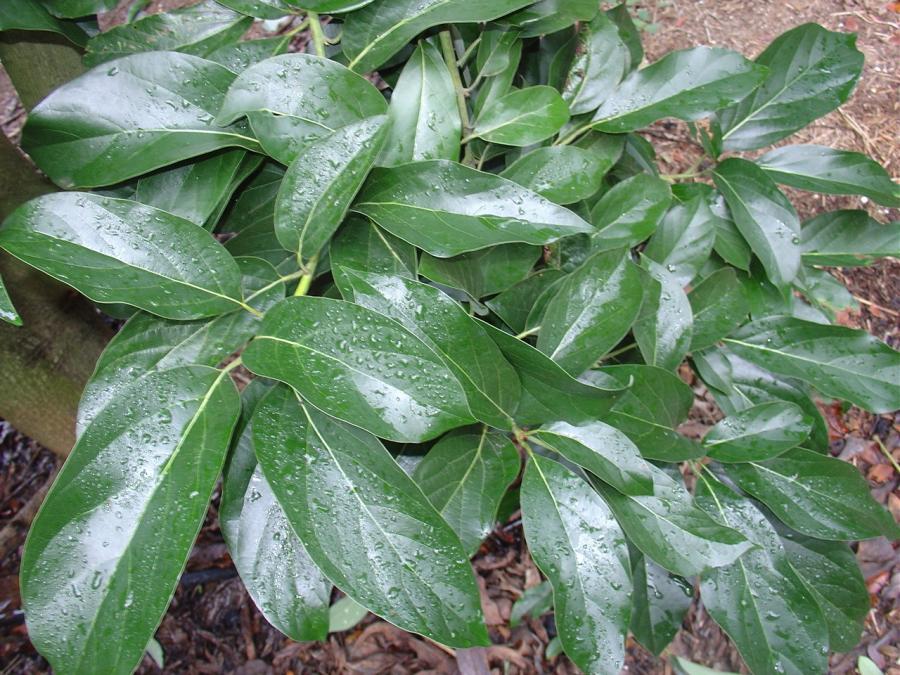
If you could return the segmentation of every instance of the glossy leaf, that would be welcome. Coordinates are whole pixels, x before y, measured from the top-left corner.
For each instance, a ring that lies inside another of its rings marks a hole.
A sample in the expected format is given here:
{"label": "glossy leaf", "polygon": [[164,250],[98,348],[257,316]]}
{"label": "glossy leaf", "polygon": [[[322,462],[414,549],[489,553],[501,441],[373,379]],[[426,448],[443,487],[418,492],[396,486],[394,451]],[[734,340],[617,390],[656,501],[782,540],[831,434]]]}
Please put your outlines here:
{"label": "glossy leaf", "polygon": [[0,231],[0,246],[16,257],[76,289],[93,300],[100,302],[122,302],[171,319],[193,319],[225,313],[239,308],[242,302],[239,269],[230,254],[207,232],[188,221],[133,201],[107,198],[88,193],[67,192],[47,195],[28,202],[8,217]]}
{"label": "glossy leaf", "polygon": [[710,255],[716,236],[715,222],[717,218],[705,198],[699,196],[682,203],[674,203],[662,218],[643,252],[646,257],[660,264],[683,286],[687,285],[697,274]]}
{"label": "glossy leaf", "polygon": [[245,40],[224,45],[207,54],[205,58],[220,64],[235,73],[239,73],[269,58],[286,53],[290,45],[291,36],[287,35],[276,36],[276,37]]}
{"label": "glossy leaf", "polygon": [[595,250],[608,250],[623,246],[632,246],[642,241],[652,234],[665,213],[671,201],[671,192],[667,183],[659,178],[642,173],[618,183],[604,195],[591,210],[591,221],[595,227],[595,231],[592,235],[592,245]]}
{"label": "glossy leaf", "polygon": [[736,328],[745,322],[749,311],[749,306],[744,289],[733,268],[725,267],[710,275],[694,288],[688,296],[693,316],[693,329],[690,347],[691,351],[696,351],[712,345],[728,335]]}
{"label": "glossy leaf", "polygon": [[489,30],[482,31],[476,55],[475,67],[479,76],[485,78],[499,75],[509,67],[517,53],[517,42],[519,38],[519,30]]}
{"label": "glossy leaf", "polygon": [[114,184],[176,162],[231,146],[257,151],[260,145],[240,126],[217,127],[212,122],[222,103],[224,95],[235,76],[223,66],[190,55],[166,52],[134,54],[97,67],[57,89],[33,109],[23,130],[22,146],[52,180],[63,188],[90,187]]}
{"label": "glossy leaf", "polygon": [[446,436],[433,446],[418,465],[412,475],[414,481],[459,537],[467,553],[475,553],[482,541],[495,526],[498,508],[507,489],[518,475],[520,463],[519,453],[505,435],[484,428],[481,432],[464,432]]}
{"label": "glossy leaf", "polygon": [[571,204],[593,196],[598,191],[603,177],[612,165],[613,161],[607,161],[601,154],[570,145],[542,147],[523,155],[504,170],[500,175],[533,191],[553,202],[562,205]]}
{"label": "glossy leaf", "polygon": [[9,296],[1,277],[0,280],[0,319],[17,326],[22,326],[22,321]]}
{"label": "glossy leaf", "polygon": [[631,613],[631,576],[624,534],[607,506],[585,481],[557,462],[537,455],[531,455],[524,474],[521,492],[523,526],[533,560],[552,583],[556,625],[566,656],[587,673],[618,673],[624,661],[624,641]]}
{"label": "glossy leaf", "polygon": [[539,85],[513,91],[487,105],[480,113],[475,123],[472,135],[489,142],[522,147],[532,145],[548,138],[554,134],[568,122],[569,118],[568,106],[556,90],[550,86]]}
{"label": "glossy leaf", "polygon": [[566,275],[562,271],[551,268],[547,268],[539,271],[486,302],[487,306],[508,326],[516,332],[525,331],[527,318],[539,296]]}
{"label": "glossy leaf", "polygon": [[571,114],[576,115],[592,112],[604,103],[624,75],[630,58],[628,48],[619,37],[619,29],[605,13],[600,12],[590,22],[583,25],[579,32],[575,59],[570,69],[562,91],[563,98],[568,103]]}
{"label": "glossy leaf", "polygon": [[562,281],[544,317],[537,344],[538,348],[570,373],[577,376],[618,343],[630,329],[639,312],[643,293],[638,269],[623,251],[612,251],[594,255],[571,275]]}
{"label": "glossy leaf", "polygon": [[220,527],[231,557],[245,587],[256,605],[271,624],[290,638],[297,641],[324,640],[329,632],[329,605],[332,585],[315,565],[293,531],[283,510],[257,462],[253,444],[252,415],[260,400],[270,389],[262,380],[254,380],[242,393],[244,408],[230,457],[224,472],[219,517]]}
{"label": "glossy leaf", "polygon": [[88,38],[87,34],[75,23],[60,20],[47,11],[43,5],[33,0],[6,0],[0,7],[0,31],[9,31],[13,30],[51,32],[60,34],[74,44],[83,48],[87,42]]}
{"label": "glossy leaf", "polygon": [[630,552],[634,588],[632,617],[629,628],[638,642],[657,656],[668,646],[680,628],[692,601],[694,587],[687,580],[672,574],[655,563],[633,548]]}
{"label": "glossy leaf", "polygon": [[30,638],[58,673],[127,673],[135,670],[169,603],[202,522],[240,412],[239,396],[227,375],[206,367],[184,367],[152,373],[140,387],[130,388],[86,427],[44,502],[44,507],[30,529],[21,567],[21,589]]}
{"label": "glossy leaf", "polygon": [[480,85],[472,103],[473,113],[477,116],[484,107],[509,92],[519,69],[523,48],[523,41],[517,39],[510,44],[507,65],[497,74],[489,77],[485,77],[484,82]]}
{"label": "glossy leaf", "polygon": [[764,503],[782,521],[802,534],[820,539],[844,541],[871,538],[883,535],[890,539],[900,538],[900,529],[890,513],[872,498],[868,484],[854,465],[799,447],[766,462],[731,464],[727,466],[727,474],[739,487]]}
{"label": "glossy leaf", "polygon": [[448,257],[498,244],[518,242],[542,245],[572,234],[591,231],[591,226],[573,213],[508,180],[448,161],[434,160],[406,164],[396,167],[374,169],[352,209],[368,216],[386,230],[435,256]]}
{"label": "glossy leaf", "polygon": [[754,92],[735,105],[718,114],[721,131],[724,150],[750,150],[760,148],[782,139],[835,109],[849,97],[862,70],[864,55],[855,48],[856,35],[829,31],[816,24],[808,23],[789,30],[774,40],[755,61],[769,70],[765,79]]}
{"label": "glossy leaf", "polygon": [[406,64],[392,93],[388,113],[390,128],[384,149],[378,163],[384,166],[391,166],[412,161],[436,159],[458,160],[462,127],[454,87],[447,67],[438,49],[427,40],[419,44]]}
{"label": "glossy leaf", "polygon": [[635,70],[640,66],[644,56],[640,32],[635,25],[629,13],[627,2],[623,2],[606,11],[606,15],[613,21],[617,28],[619,37],[628,49],[630,58],[626,68],[627,71]]}
{"label": "glossy leaf", "polygon": [[802,443],[809,435],[811,422],[797,405],[787,402],[772,401],[745,409],[718,422],[702,439],[710,457],[722,462],[762,461],[773,458]]}
{"label": "glossy leaf", "polygon": [[793,569],[774,529],[750,501],[741,497],[716,480],[705,478],[698,483],[697,501],[720,522],[742,532],[755,546],[730,566],[713,570],[705,574],[701,582],[701,598],[708,612],[730,637],[753,673],[780,672],[798,675],[825,671],[827,666],[827,627],[817,603]]}
{"label": "glossy leaf", "polygon": [[805,222],[801,231],[801,253],[803,261],[809,264],[833,266],[856,266],[868,264],[875,258],[891,256],[896,257],[900,256],[900,220],[887,224],[881,224],[871,218],[864,210],[841,210],[821,214]]}
{"label": "glossy leaf", "polygon": [[358,603],[404,629],[422,634],[447,646],[465,647],[488,644],[475,580],[466,555],[455,533],[374,436],[334,419],[301,402],[289,388],[281,386],[263,399],[253,418],[253,444],[264,473],[295,532],[313,560],[328,578]]}
{"label": "glossy leaf", "polygon": [[589,21],[597,14],[598,8],[596,3],[591,0],[540,0],[502,20],[508,22],[516,26],[522,31],[521,36],[527,38],[550,34],[567,28],[577,21]]}
{"label": "glossy leaf", "polygon": [[341,224],[354,197],[362,185],[383,146],[387,134],[386,117],[378,116],[344,126],[332,134],[312,142],[288,168],[275,201],[275,233],[284,248],[296,253],[299,263],[305,264],[320,252]]}
{"label": "glossy leaf", "polygon": [[332,415],[371,431],[386,439],[404,442],[419,442],[435,437],[448,430],[472,422],[462,387],[437,354],[418,338],[396,322],[373,311],[347,302],[317,297],[298,297],[285,300],[268,312],[255,339],[243,353],[244,364],[255,374],[289,383],[311,404]]}
{"label": "glossy leaf", "polygon": [[357,10],[371,3],[373,0],[286,0],[291,4],[300,7],[309,11],[328,14],[338,14]]}
{"label": "glossy leaf", "polygon": [[877,413],[892,411],[900,407],[900,353],[865,332],[840,326],[825,325],[788,317],[772,317],[746,324],[724,341],[737,355],[778,374],[806,381],[826,396],[844,399]]}
{"label": "glossy leaf", "polygon": [[413,246],[382,230],[363,217],[353,214],[346,221],[332,240],[330,246],[330,257],[332,264],[335,283],[343,294],[352,292],[343,270],[353,270],[416,279],[417,270],[416,250]]}
{"label": "glossy leaf", "polygon": [[670,53],[658,61],[629,75],[598,109],[591,122],[592,127],[601,131],[618,133],[637,130],[663,118],[670,117],[691,121],[708,116],[715,111],[741,100],[763,80],[766,69],[752,63],[736,52],[714,47],[697,47]]}
{"label": "glossy leaf", "polygon": [[350,68],[359,73],[376,70],[398,52],[417,35],[428,28],[444,23],[473,23],[490,21],[531,4],[532,0],[498,0],[488,3],[473,4],[460,0],[375,0],[362,9],[348,15],[343,31],[341,46],[350,63]]}
{"label": "glossy leaf", "polygon": [[523,618],[529,616],[536,619],[553,609],[553,590],[549,581],[543,581],[537,585],[526,589],[513,605],[510,614],[510,627],[513,628],[522,623]]}
{"label": "glossy leaf", "polygon": [[335,602],[329,609],[329,632],[340,632],[352,629],[360,623],[369,614],[368,610],[357,603],[348,596],[344,596]]}
{"label": "glossy leaf", "polygon": [[665,267],[645,257],[644,268],[645,293],[640,311],[633,328],[634,336],[646,364],[663,368],[667,370],[675,370],[689,351],[692,339],[693,319],[691,306],[681,284]]}
{"label": "glossy leaf", "polygon": [[479,298],[506,290],[526,277],[542,254],[540,247],[524,244],[504,244],[467,253],[449,258],[437,258],[426,253],[422,254],[420,261],[420,272],[422,276],[441,284],[464,291],[474,298]]}

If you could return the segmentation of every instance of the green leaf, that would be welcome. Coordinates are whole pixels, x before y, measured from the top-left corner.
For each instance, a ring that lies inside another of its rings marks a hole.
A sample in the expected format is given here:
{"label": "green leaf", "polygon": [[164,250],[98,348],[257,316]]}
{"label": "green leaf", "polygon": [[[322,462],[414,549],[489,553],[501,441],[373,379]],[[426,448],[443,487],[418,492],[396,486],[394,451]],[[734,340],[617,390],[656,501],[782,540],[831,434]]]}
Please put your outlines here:
{"label": "green leaf", "polygon": [[222,232],[232,232],[239,233],[257,226],[266,225],[269,229],[274,230],[274,202],[285,172],[283,168],[273,161],[266,161],[255,175],[244,185],[239,188],[234,202],[227,211],[219,228]]}
{"label": "green leaf", "polygon": [[558,365],[542,353],[528,344],[492,326],[482,323],[484,328],[516,370],[522,385],[522,394],[514,418],[518,425],[530,425],[562,420],[575,424],[592,421],[607,413],[625,385],[616,383],[606,388],[594,387],[575,380]]}
{"label": "green leaf", "polygon": [[864,210],[840,210],[833,212],[820,214],[804,223],[801,232],[801,253],[803,261],[808,264],[831,266],[856,266],[869,264],[876,258],[891,256],[900,258],[900,220],[887,224],[881,224],[871,218]]}
{"label": "green leaf", "polygon": [[692,340],[692,309],[681,283],[664,267],[645,257],[643,263],[646,274],[641,276],[645,283],[644,299],[638,316],[633,327],[633,334],[646,364],[660,367],[667,370],[676,370],[689,350]]}
{"label": "green leaf", "polygon": [[632,617],[629,628],[638,642],[657,656],[667,647],[681,627],[685,615],[691,604],[693,595],[693,587],[690,582],[665,570],[636,550],[630,550],[631,566],[634,588]]}
{"label": "green leaf", "polygon": [[568,122],[569,118],[568,106],[556,90],[550,86],[539,85],[513,91],[492,102],[483,109],[476,120],[471,137],[477,137],[489,142],[523,147],[535,144],[552,136]]}
{"label": "green leaf", "polygon": [[352,209],[368,216],[386,230],[435,256],[448,257],[498,244],[517,242],[542,245],[572,234],[592,231],[592,227],[575,214],[506,179],[445,160],[432,160],[410,163],[391,168],[375,168]]}
{"label": "green leaf", "polygon": [[235,75],[218,64],[185,54],[167,52],[134,54],[95,68],[57,89],[33,109],[23,130],[22,145],[38,166],[63,188],[90,187],[114,184],[176,162],[231,146],[257,151],[260,145],[240,126],[216,127],[212,122]]}
{"label": "green leaf", "polygon": [[371,3],[373,0],[287,0],[290,4],[309,11],[327,14],[335,14],[354,11],[359,9]]}
{"label": "green leaf", "polygon": [[342,222],[353,199],[360,188],[383,146],[387,135],[386,116],[378,116],[344,126],[330,135],[311,142],[289,167],[281,184],[275,204],[275,233],[284,248],[296,253],[299,263],[305,264],[320,253]]}
{"label": "green leaf", "polygon": [[817,602],[828,626],[829,648],[834,651],[841,652],[852,650],[858,643],[863,630],[864,620],[870,609],[869,594],[854,553],[845,542],[832,542],[806,537],[782,527],[781,536],[783,545],[793,568]]}
{"label": "green leaf", "polygon": [[594,486],[610,507],[631,542],[646,555],[665,569],[685,577],[693,576],[712,568],[728,566],[753,546],[739,531],[719,524],[694,504],[690,495],[681,483],[673,479],[663,470],[649,464],[655,494],[647,496],[627,496],[602,483],[594,481]]}
{"label": "green leaf", "polygon": [[653,494],[652,478],[645,462],[641,457],[637,447],[619,430],[602,422],[592,422],[575,426],[562,422],[554,422],[528,434],[530,439],[556,452],[572,462],[590,471],[596,476],[624,494],[639,495]]}
{"label": "green leaf", "polygon": [[710,255],[716,236],[715,215],[704,197],[698,196],[683,203],[674,203],[662,218],[643,252],[644,256],[664,266],[682,287],[688,284],[697,274]]}
{"label": "green leaf", "polygon": [[438,258],[423,252],[420,261],[420,274],[435,282],[464,291],[474,298],[479,298],[506,290],[526,277],[543,253],[540,247],[524,244],[504,244],[448,258]]}
{"label": "green leaf", "polygon": [[111,60],[135,53],[157,51],[176,51],[204,57],[219,47],[238,41],[252,23],[252,19],[234,11],[212,0],[205,0],[198,4],[150,15],[131,23],[123,23],[93,37],[88,42],[84,61],[86,66],[93,67]]}
{"label": "green leaf", "polygon": [[331,581],[361,605],[403,629],[419,633],[448,646],[465,647],[490,644],[483,622],[476,582],[464,551],[455,533],[374,436],[332,418],[301,402],[288,387],[278,387],[258,405],[253,421],[253,443],[263,471],[295,531],[312,559]]}
{"label": "green leaf", "polygon": [[417,275],[416,249],[409,244],[380,229],[365,218],[352,213],[332,240],[330,246],[330,257],[333,268],[334,280],[342,295],[345,293],[350,294],[352,290],[342,270],[352,270],[415,279]]}
{"label": "green leaf", "polygon": [[1,277],[0,280],[0,319],[16,326],[22,326],[22,321],[9,296]]}
{"label": "green leaf", "polygon": [[763,265],[769,278],[775,286],[783,290],[796,276],[800,262],[800,223],[796,212],[790,202],[765,172],[753,163],[739,158],[730,158],[719,164],[713,174],[716,185],[723,195],[737,227]]}
{"label": "green leaf", "polygon": [[778,183],[804,190],[829,194],[865,196],[880,204],[891,207],[900,207],[900,188],[881,165],[861,153],[840,150],[818,145],[795,145],[776,148],[755,161]]}
{"label": "green leaf", "polygon": [[603,177],[611,167],[615,160],[582,148],[568,145],[541,147],[523,155],[501,172],[501,176],[535,192],[553,202],[562,205],[571,204],[593,196],[598,190]]}
{"label": "green leaf", "polygon": [[496,75],[485,78],[483,83],[479,86],[472,105],[473,113],[477,116],[484,107],[509,92],[513,82],[518,72],[523,48],[523,41],[517,39],[510,44],[509,51],[509,58],[506,66]]}
{"label": "green leaf", "polygon": [[536,564],[548,578],[553,587],[556,626],[565,652],[573,662],[586,672],[617,673],[623,665],[625,653],[624,640],[630,619],[632,585],[625,537],[609,509],[585,481],[557,462],[532,454],[525,471],[521,491],[523,525],[530,552]]}
{"label": "green leaf", "polygon": [[281,18],[294,12],[293,8],[288,3],[283,0],[216,0],[220,4],[252,17],[269,20],[276,20]]}
{"label": "green leaf", "polygon": [[269,58],[280,55],[285,53],[289,47],[292,37],[288,35],[281,35],[276,37],[247,40],[224,45],[206,55],[206,59],[219,63],[233,72],[239,73]]}
{"label": "green leaf", "polygon": [[749,306],[744,287],[738,279],[735,270],[730,267],[724,267],[710,275],[695,287],[688,296],[693,316],[693,331],[690,346],[691,351],[697,351],[713,345],[745,322],[749,310]]}
{"label": "green leaf", "polygon": [[78,18],[114,9],[117,3],[116,0],[47,0],[44,4],[54,16],[65,18]]}
{"label": "green leaf", "polygon": [[640,65],[644,56],[640,32],[635,25],[628,10],[627,0],[606,11],[606,15],[615,23],[618,31],[619,37],[628,49],[630,58],[625,71],[636,70]]}
{"label": "green leaf", "polygon": [[706,572],[701,581],[701,598],[708,612],[730,637],[751,671],[759,673],[781,672],[799,675],[825,671],[827,667],[827,627],[816,602],[793,569],[775,531],[758,509],[748,500],[739,496],[715,479],[703,477],[697,487],[697,502],[720,522],[742,532],[755,546],[732,565]]}
{"label": "green leaf", "polygon": [[741,328],[724,341],[736,354],[762,367],[784,376],[795,377],[809,383],[824,395],[845,400],[877,413],[890,412],[900,407],[900,353],[863,331],[839,326],[825,325],[788,317],[772,317],[752,322]]}
{"label": "green leaf", "polygon": [[568,73],[562,92],[563,98],[568,103],[571,115],[578,115],[592,112],[602,105],[624,76],[628,62],[630,58],[628,48],[621,39],[616,25],[605,13],[600,12],[590,22],[583,25],[578,34],[575,59]]}
{"label": "green leaf", "polygon": [[329,633],[334,632],[340,632],[352,629],[362,621],[369,614],[368,610],[357,603],[347,595],[338,600],[330,607],[329,614]]}
{"label": "green leaf", "polygon": [[474,5],[464,0],[375,0],[362,9],[348,15],[343,30],[341,45],[344,53],[350,61],[350,68],[359,73],[376,70],[398,52],[418,34],[431,27],[446,23],[474,23],[490,21],[531,4],[533,0],[496,0],[490,3]]}
{"label": "green leaf", "polygon": [[871,538],[883,535],[891,539],[900,538],[900,528],[887,510],[872,498],[868,484],[855,466],[834,458],[801,448],[795,448],[776,458],[763,462],[732,464],[727,466],[727,474],[743,490],[749,493],[768,506],[779,519],[802,534],[820,539],[844,541]]}
{"label": "green leaf", "polygon": [[529,616],[536,619],[553,609],[553,590],[551,584],[547,581],[543,581],[537,585],[526,589],[513,605],[510,614],[510,627],[513,628],[521,624],[524,617]]}
{"label": "green leaf", "polygon": [[129,673],[137,666],[171,599],[195,538],[200,529],[240,411],[239,394],[226,373],[203,367],[181,367],[149,374],[138,387],[130,387],[85,428],[55,482],[31,528],[23,556],[20,579],[23,604],[28,619],[29,637],[58,673]]}
{"label": "green leaf", "polygon": [[592,0],[539,0],[529,6],[509,16],[503,18],[504,22],[510,23],[521,29],[521,37],[526,38],[536,37],[557,32],[567,28],[577,21],[590,21],[598,12],[597,3]]}
{"label": "green leaf", "polygon": [[883,672],[874,661],[868,657],[863,655],[860,655],[857,660],[857,669],[861,675],[884,675]]}
{"label": "green leaf", "polygon": [[446,436],[433,446],[418,465],[412,475],[414,481],[459,537],[467,553],[475,553],[482,541],[495,526],[498,508],[505,492],[518,475],[520,463],[519,453],[506,436],[485,427],[480,433],[466,432]]}
{"label": "green leaf", "polygon": [[16,257],[76,289],[96,302],[123,302],[170,319],[193,319],[225,313],[237,309],[243,304],[239,269],[230,254],[205,230],[186,220],[129,200],[112,199],[89,193],[61,192],[37,198],[23,205],[7,218],[0,230],[0,246]]}
{"label": "green leaf", "polygon": [[632,246],[644,240],[653,233],[669,206],[672,196],[668,184],[660,178],[641,173],[618,183],[604,195],[591,210],[591,221],[595,227],[595,231],[592,235],[592,245],[594,250],[607,250],[624,246]]}
{"label": "green leaf", "polygon": [[243,392],[244,411],[224,474],[219,512],[219,523],[231,557],[249,594],[268,622],[294,641],[324,640],[329,632],[329,606],[332,585],[315,565],[292,529],[285,513],[257,462],[253,444],[252,415],[260,400],[271,387],[255,379]]}
{"label": "green leaf", "polygon": [[216,118],[218,124],[229,124],[244,116],[248,117],[255,134],[266,153],[284,164],[290,164],[314,141],[329,136],[340,128],[387,112],[387,105],[381,93],[367,80],[334,61],[307,54],[285,54],[262,61],[239,74],[227,91]]}
{"label": "green leaf", "polygon": [[418,338],[393,320],[371,310],[346,302],[321,297],[295,297],[283,301],[268,312],[255,339],[243,353],[244,364],[255,374],[286,382],[296,389],[309,403],[334,416],[357,425],[384,438],[401,442],[419,442],[433,438],[446,431],[472,422],[462,387],[440,357]]}
{"label": "green leaf", "polygon": [[786,137],[833,110],[848,99],[862,70],[864,56],[855,46],[856,35],[831,32],[816,24],[808,23],[789,30],[774,40],[757,59],[756,63],[768,69],[766,77],[756,90],[739,103],[719,113],[718,120],[722,131],[723,149],[728,150],[752,150],[766,146]]}
{"label": "green leaf", "polygon": [[384,150],[378,162],[382,166],[391,166],[412,161],[436,159],[458,160],[462,127],[453,84],[447,67],[437,47],[426,40],[418,45],[406,64],[392,93],[389,109],[390,129]]}
{"label": "green leaf", "polygon": [[508,326],[514,331],[521,332],[526,329],[526,321],[539,296],[551,286],[566,275],[561,271],[553,268],[547,268],[539,271],[486,302],[487,307],[493,312]]}
{"label": "green leaf", "polygon": [[83,48],[87,42],[89,36],[76,24],[69,21],[61,21],[47,11],[44,6],[35,0],[6,0],[0,7],[0,31],[9,31],[13,30],[51,32],[60,34],[76,45]]}
{"label": "green leaf", "polygon": [[546,312],[536,346],[571,374],[576,376],[587,369],[621,340],[632,326],[639,312],[643,294],[639,269],[630,261],[627,251],[617,250],[594,255],[577,270],[562,281]]}
{"label": "green leaf", "polygon": [[697,47],[672,52],[650,66],[633,72],[615,89],[597,111],[591,122],[592,127],[601,131],[618,133],[637,130],[666,117],[692,121],[708,116],[715,111],[742,99],[763,81],[766,69],[752,63],[736,52],[714,47]]}
{"label": "green leaf", "polygon": [[518,58],[518,53],[521,49],[521,44],[516,45],[519,40],[519,32],[515,30],[500,30],[492,29],[483,31],[476,55],[475,67],[478,74],[481,78],[492,77],[499,75],[509,68],[511,63]]}
{"label": "green leaf", "polygon": [[797,405],[789,402],[772,401],[747,408],[718,422],[706,435],[703,440],[708,456],[721,462],[737,462],[762,461],[773,458],[802,443],[808,437],[811,427],[811,422]]}
{"label": "green leaf", "polygon": [[673,656],[671,663],[674,668],[674,672],[678,675],[739,675],[730,671],[722,671],[700,665],[678,656]]}

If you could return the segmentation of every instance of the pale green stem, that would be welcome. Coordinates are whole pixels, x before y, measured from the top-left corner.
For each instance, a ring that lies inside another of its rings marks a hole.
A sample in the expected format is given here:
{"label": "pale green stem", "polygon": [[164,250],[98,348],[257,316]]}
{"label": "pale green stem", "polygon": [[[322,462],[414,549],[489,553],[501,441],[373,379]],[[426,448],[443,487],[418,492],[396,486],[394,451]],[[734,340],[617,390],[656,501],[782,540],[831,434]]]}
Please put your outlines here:
{"label": "pale green stem", "polygon": [[308,12],[308,17],[310,29],[310,33],[314,48],[315,54],[320,57],[326,58],[325,46],[327,41],[323,32],[318,14],[314,12]]}

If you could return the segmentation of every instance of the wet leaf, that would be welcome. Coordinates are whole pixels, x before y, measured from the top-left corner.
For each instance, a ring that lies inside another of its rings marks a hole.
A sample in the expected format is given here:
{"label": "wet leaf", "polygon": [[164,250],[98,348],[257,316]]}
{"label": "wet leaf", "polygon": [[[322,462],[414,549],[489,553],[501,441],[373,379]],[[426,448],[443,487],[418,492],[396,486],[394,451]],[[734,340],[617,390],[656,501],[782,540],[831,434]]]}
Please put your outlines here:
{"label": "wet leaf", "polygon": [[484,107],[475,123],[472,135],[489,142],[522,147],[532,145],[548,138],[561,129],[569,120],[568,106],[557,91],[552,87],[541,85],[515,90],[497,99]]}
{"label": "wet leaf", "polygon": [[831,266],[856,266],[869,264],[876,258],[889,256],[900,257],[900,221],[885,224],[881,224],[871,218],[864,210],[841,210],[828,213],[823,213],[803,223],[801,234],[801,253],[803,261],[808,264]]}
{"label": "wet leaf", "polygon": [[718,422],[706,435],[703,440],[709,456],[721,462],[763,461],[775,457],[800,444],[808,437],[811,427],[811,422],[797,405],[787,402],[772,401],[744,409]]}
{"label": "wet leaf", "polygon": [[541,247],[524,244],[502,244],[496,246],[448,258],[438,258],[423,252],[420,261],[420,274],[437,283],[464,291],[474,298],[479,298],[506,290],[526,277],[542,254]]}

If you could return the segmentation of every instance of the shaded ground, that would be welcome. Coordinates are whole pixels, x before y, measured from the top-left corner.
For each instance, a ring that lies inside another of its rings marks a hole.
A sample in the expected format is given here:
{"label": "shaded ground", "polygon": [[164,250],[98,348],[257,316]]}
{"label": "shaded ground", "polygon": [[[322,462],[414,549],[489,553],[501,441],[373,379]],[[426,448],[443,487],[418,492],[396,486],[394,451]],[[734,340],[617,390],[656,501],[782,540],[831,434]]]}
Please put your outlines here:
{"label": "shaded ground", "polygon": [[[491,535],[475,559],[485,612],[495,647],[456,654],[370,617],[353,630],[332,636],[323,644],[297,644],[285,638],[265,623],[235,576],[219,532],[213,506],[172,605],[156,635],[165,653],[165,672],[178,673],[443,673],[576,673],[564,656],[547,661],[543,653],[556,631],[551,616],[530,620],[514,629],[508,627],[511,605],[524,589],[540,582],[540,575],[524,551],[521,524],[515,514]],[[703,44],[726,46],[753,56],[784,29],[813,20],[832,29],[859,32],[858,44],[868,59],[861,84],[849,104],[793,137],[790,142],[813,142],[869,153],[897,176],[900,76],[895,65],[900,54],[900,9],[894,4],[864,0],[755,0],[663,0],[646,4],[659,31],[644,38],[649,58],[656,59],[668,50]],[[851,654],[832,657],[831,673],[853,672],[858,654],[865,653],[891,675],[900,675],[900,559],[894,545],[882,539],[861,543],[856,549],[873,601],[860,646]],[[887,455],[900,462],[900,415],[873,416],[853,408],[846,412],[831,406],[823,409],[832,434],[832,453],[856,465],[872,486],[873,494],[900,519],[900,478]],[[33,508],[57,463],[53,455],[4,425],[0,427],[0,527]],[[861,307],[841,318],[846,324],[867,329],[896,348],[900,347],[900,261],[890,260],[868,268],[832,271],[849,286]],[[33,651],[21,620],[16,575],[25,530],[14,525],[0,532],[0,673],[45,673],[47,664]],[[718,669],[745,672],[730,642],[699,606],[694,605],[669,651]],[[648,131],[668,172],[685,171],[700,156],[682,123],[663,122]],[[790,193],[803,218],[828,209],[860,207],[856,199]],[[686,367],[681,375],[696,388],[698,400],[684,433],[697,434],[718,415]],[[23,118],[0,70],[0,126],[14,136]],[[629,649],[627,671],[638,673],[671,673],[671,667],[632,643]],[[900,215],[866,203],[872,215],[883,221]],[[146,657],[139,673],[160,673],[160,669]]]}

